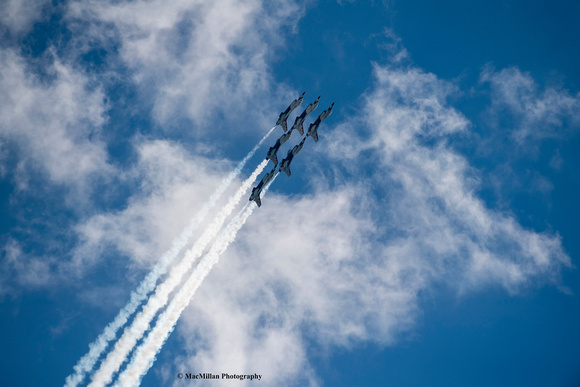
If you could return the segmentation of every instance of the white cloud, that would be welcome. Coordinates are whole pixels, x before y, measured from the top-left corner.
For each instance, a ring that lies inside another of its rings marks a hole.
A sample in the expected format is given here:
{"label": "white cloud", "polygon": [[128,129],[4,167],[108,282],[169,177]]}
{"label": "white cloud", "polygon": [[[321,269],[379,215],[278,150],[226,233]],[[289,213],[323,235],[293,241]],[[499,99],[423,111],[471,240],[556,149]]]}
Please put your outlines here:
{"label": "white cloud", "polygon": [[37,289],[38,288],[54,285],[54,278],[51,273],[51,268],[55,263],[55,259],[51,257],[36,257],[30,256],[24,252],[19,242],[10,238],[0,252],[3,259],[0,268],[0,276],[2,285],[0,285],[0,297],[9,294],[13,295],[22,287]]}
{"label": "white cloud", "polygon": [[[365,219],[357,219],[350,211],[353,192],[328,192],[298,200],[279,197],[269,192],[264,204],[249,221],[247,227],[240,232],[239,241],[223,258],[206,279],[183,316],[188,345],[194,352],[189,360],[184,360],[177,366],[181,369],[221,369],[230,372],[263,374],[263,383],[268,385],[316,383],[316,378],[308,364],[307,351],[302,338],[303,328],[312,326],[310,334],[318,336],[323,342],[339,340],[345,344],[356,338],[366,337],[370,334],[361,322],[366,319],[377,320],[374,313],[394,315],[407,313],[409,305],[403,302],[400,308],[382,311],[363,301],[367,311],[363,311],[356,305],[379,289],[370,283],[365,289],[353,289],[353,285],[365,286],[356,277],[360,275],[357,268],[365,265],[353,249],[361,246],[361,238],[369,225]],[[377,324],[374,329],[392,335],[392,326]],[[406,296],[389,294],[389,298],[401,301]],[[356,321],[349,321],[345,315],[351,316]]]}
{"label": "white cloud", "polygon": [[105,106],[102,92],[98,89],[89,89],[88,79],[67,65],[55,59],[52,65],[47,66],[48,77],[44,79],[30,73],[24,60],[12,50],[2,49],[0,53],[0,135],[9,141],[18,145],[20,164],[45,172],[51,182],[83,190],[91,176],[109,174],[114,170],[107,162],[107,153],[104,143],[98,139],[101,128],[105,121]]}
{"label": "white cloud", "polygon": [[7,171],[7,169],[5,165],[7,157],[8,157],[8,151],[5,142],[0,139],[0,178],[4,178],[5,175]]}
{"label": "white cloud", "polygon": [[[509,291],[515,291],[536,277],[551,276],[560,265],[569,263],[569,258],[563,251],[558,237],[523,229],[511,215],[486,208],[484,202],[476,196],[478,185],[478,174],[470,168],[468,162],[448,145],[450,134],[464,132],[470,124],[462,115],[446,105],[446,97],[455,90],[450,84],[436,79],[434,75],[412,69],[403,71],[376,67],[378,87],[369,96],[367,105],[368,125],[375,130],[376,136],[381,142],[380,156],[385,168],[376,174],[378,180],[382,174],[387,188],[396,199],[389,210],[399,224],[407,224],[402,231],[415,238],[427,256],[440,258],[439,270],[444,270],[448,263],[455,261],[452,267],[459,268],[468,276],[458,277],[460,286],[467,287],[497,281]],[[533,239],[535,248],[529,248]]]}
{"label": "white cloud", "polygon": [[[57,187],[57,191],[64,187],[60,201],[78,213],[83,213],[95,188],[94,180],[113,175],[116,169],[108,163],[106,144],[100,140],[101,129],[106,120],[106,109],[103,93],[91,83],[89,78],[72,67],[49,54],[43,60],[44,76],[33,74],[29,63],[12,49],[0,49],[0,176],[8,179],[17,188],[10,196],[10,217],[26,219],[22,229],[31,238],[26,241],[18,241],[18,255],[8,241],[8,247],[13,258],[2,262],[6,272],[16,272],[14,276],[3,276],[6,280],[24,288],[54,285],[63,261],[53,254],[62,254],[63,248],[49,238],[57,234],[62,237],[67,234],[66,225],[57,220],[59,227],[54,227],[55,219],[45,217],[51,212],[52,188]],[[27,209],[27,200],[33,198],[35,211]],[[38,235],[39,225],[49,226]],[[43,246],[34,246],[33,240]],[[42,252],[37,256],[34,252]]]}
{"label": "white cloud", "polygon": [[513,122],[508,121],[513,137],[520,146],[527,145],[537,145],[534,143],[547,138],[565,138],[569,133],[571,129],[576,129],[580,124],[580,95],[572,96],[566,90],[547,87],[542,90],[528,72],[523,72],[516,67],[512,67],[496,72],[491,66],[487,66],[481,73],[480,82],[490,84],[492,103],[490,112],[501,123],[501,113],[508,112]]}
{"label": "white cloud", "polygon": [[[179,121],[175,119],[185,117],[197,124],[196,131],[202,132],[212,127],[211,117],[221,113],[230,119],[243,117],[239,130],[256,130],[249,122],[259,120],[261,114],[267,111],[271,100],[271,79],[267,59],[273,56],[272,50],[283,43],[281,33],[283,29],[292,29],[300,15],[300,9],[291,1],[281,0],[266,3],[256,0],[182,1],[141,0],[132,2],[85,1],[71,4],[69,15],[70,20],[79,22],[78,29],[92,31],[91,39],[100,39],[104,36],[109,36],[120,43],[120,58],[133,72],[133,79],[153,102],[153,117],[167,128]],[[254,117],[248,117],[248,111],[254,111]]]}
{"label": "white cloud", "polygon": [[43,10],[49,5],[49,0],[3,0],[0,4],[0,32],[5,28],[11,35],[18,36],[27,32],[37,20],[41,19]]}
{"label": "white cloud", "polygon": [[74,254],[74,269],[80,271],[88,264],[98,262],[101,255],[108,248],[113,248],[141,267],[146,267],[157,260],[170,245],[171,240],[178,235],[218,185],[231,165],[229,162],[191,155],[180,145],[161,140],[148,141],[138,138],[134,143],[140,157],[132,170],[127,172],[140,188],[130,199],[126,207],[118,211],[98,213],[78,224],[75,229],[81,240]]}

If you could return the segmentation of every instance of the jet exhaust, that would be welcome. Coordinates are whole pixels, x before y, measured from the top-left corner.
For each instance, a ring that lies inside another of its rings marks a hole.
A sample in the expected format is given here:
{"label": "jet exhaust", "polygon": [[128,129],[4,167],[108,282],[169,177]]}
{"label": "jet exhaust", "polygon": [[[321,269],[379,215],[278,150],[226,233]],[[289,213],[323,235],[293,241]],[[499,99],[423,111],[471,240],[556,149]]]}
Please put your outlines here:
{"label": "jet exhaust", "polygon": [[[129,365],[120,375],[116,385],[121,386],[138,386],[142,378],[153,364],[158,353],[173,330],[183,311],[188,305],[199,286],[215,264],[219,261],[219,257],[235,239],[238,232],[243,226],[256,207],[255,203],[250,202],[244,206],[240,212],[235,216],[220,234],[207,254],[202,257],[179,291],[173,298],[166,309],[159,317],[154,327],[136,350]],[[264,196],[279,173],[277,173],[262,191]]]}
{"label": "jet exhaust", "polygon": [[168,268],[171,263],[189,241],[190,237],[224,193],[232,182],[241,172],[248,161],[274,130],[274,125],[244,158],[240,161],[236,167],[223,181],[195,217],[191,219],[189,224],[173,242],[170,250],[165,253],[151,271],[131,294],[129,302],[125,305],[114,319],[89,347],[89,352],[82,357],[73,368],[74,372],[65,379],[65,387],[73,387],[82,382],[87,373],[91,371],[107,347],[109,342],[115,339],[117,331],[124,325],[155,287],[160,277],[166,274]]}
{"label": "jet exhaust", "polygon": [[155,289],[155,293],[151,295],[143,308],[136,316],[132,324],[126,328],[112,350],[92,377],[92,381],[88,386],[101,386],[111,382],[113,376],[119,369],[137,342],[150,327],[151,322],[159,310],[167,304],[169,295],[180,283],[183,277],[213,238],[218,234],[225,220],[231,213],[265,167],[269,161],[264,160],[255,170],[249,178],[244,181],[242,185],[231,199],[222,209],[211,224],[179,263],[172,268],[167,279]]}
{"label": "jet exhaust", "polygon": [[[90,386],[100,386],[111,382],[114,374],[118,371],[138,342],[151,327],[151,323],[160,309],[169,303],[165,311],[161,313],[154,327],[136,350],[129,365],[119,376],[118,385],[136,385],[154,362],[155,357],[174,328],[182,312],[207,274],[236,236],[256,207],[253,203],[246,204],[243,208],[220,233],[224,221],[231,213],[239,201],[268,163],[271,158],[275,165],[272,171],[263,178],[256,194],[257,199],[250,198],[260,205],[260,190],[263,196],[282,170],[290,176],[290,164],[294,156],[301,150],[305,140],[310,135],[317,142],[317,130],[320,123],[331,114],[334,103],[317,118],[300,144],[290,150],[274,175],[276,167],[276,152],[281,144],[290,136],[293,129],[297,129],[302,136],[304,119],[318,106],[319,96],[296,120],[289,132],[284,134],[270,150],[267,159],[263,161],[243,184],[193,246],[170,272],[167,279],[156,287],[158,279],[167,273],[168,267],[187,244],[193,233],[248,161],[276,127],[271,129],[248,154],[222,183],[178,238],[173,241],[172,248],[162,256],[159,262],[131,295],[130,301],[91,346],[89,351],[74,367],[75,373],[67,377],[65,387],[77,386],[97,362],[111,340],[115,339],[117,331],[127,324],[128,319],[147,298],[148,294],[153,291],[143,309],[139,312],[101,364],[100,368],[93,374]],[[201,255],[203,251],[214,238],[216,238],[208,253],[202,257],[178,291],[170,301],[169,294],[179,286],[184,275]],[[287,132],[286,120],[288,116],[302,101],[304,93],[281,114],[277,123]]]}

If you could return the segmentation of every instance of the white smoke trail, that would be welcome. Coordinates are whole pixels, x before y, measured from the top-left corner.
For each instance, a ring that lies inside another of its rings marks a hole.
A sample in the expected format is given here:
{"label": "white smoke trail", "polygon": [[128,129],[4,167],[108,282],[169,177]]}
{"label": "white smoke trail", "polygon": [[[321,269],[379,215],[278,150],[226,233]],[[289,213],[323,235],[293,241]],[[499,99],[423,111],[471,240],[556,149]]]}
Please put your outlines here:
{"label": "white smoke trail", "polygon": [[210,225],[178,264],[171,269],[167,280],[157,287],[155,291],[141,311],[136,316],[130,327],[126,328],[112,350],[92,377],[92,381],[88,386],[101,386],[109,383],[137,342],[148,329],[152,320],[160,308],[164,307],[168,301],[169,295],[180,283],[185,273],[190,269],[194,262],[198,258],[209,243],[218,233],[222,227],[223,223],[263,170],[269,161],[264,159],[252,174],[242,185],[231,199],[222,209]]}
{"label": "white smoke trail", "polygon": [[151,271],[131,294],[129,302],[121,310],[112,322],[108,325],[97,339],[89,345],[89,352],[82,357],[73,368],[75,372],[66,378],[65,387],[73,387],[78,385],[84,378],[87,372],[91,371],[111,340],[115,338],[118,330],[127,323],[129,318],[154,288],[159,278],[167,272],[167,268],[187,243],[193,233],[214,206],[231,183],[241,172],[246,163],[269,136],[276,127],[272,127],[269,131],[254,147],[227,177],[223,179],[220,185],[189,224],[173,242],[170,250],[165,253]]}
{"label": "white smoke trail", "polygon": [[[153,364],[156,356],[173,330],[180,316],[189,303],[195,292],[212,268],[219,260],[220,256],[235,239],[238,232],[257,206],[254,202],[247,204],[230,222],[222,232],[206,255],[202,257],[182,287],[172,300],[167,308],[160,316],[155,326],[137,349],[129,365],[119,376],[116,386],[137,386],[142,378]],[[278,175],[277,173],[272,180],[268,183],[262,192],[262,198]]]}

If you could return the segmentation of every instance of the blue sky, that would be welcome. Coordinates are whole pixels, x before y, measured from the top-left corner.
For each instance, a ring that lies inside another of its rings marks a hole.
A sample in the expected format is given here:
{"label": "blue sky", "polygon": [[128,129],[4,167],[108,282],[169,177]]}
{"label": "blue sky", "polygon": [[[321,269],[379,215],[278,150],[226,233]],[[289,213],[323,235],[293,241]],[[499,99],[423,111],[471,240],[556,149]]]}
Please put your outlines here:
{"label": "blue sky", "polygon": [[[291,117],[321,94],[320,104],[304,126],[335,101],[334,113],[320,126],[318,143],[309,140],[292,163],[292,177],[279,176],[264,199],[198,289],[141,385],[149,386],[191,383],[176,378],[177,372],[262,373],[261,385],[424,386],[573,386],[580,383],[580,291],[578,225],[580,94],[580,57],[578,49],[580,5],[574,2],[490,1],[476,5],[468,2],[235,0],[203,1],[83,1],[7,0],[0,5],[0,307],[1,385],[62,385],[88,347],[129,300],[129,296],[224,179],[275,123],[279,113],[304,90],[304,103]],[[229,196],[254,169],[282,131],[277,127],[225,193]],[[223,198],[194,236],[198,236],[227,199]],[[300,141],[295,133],[281,153]]]}

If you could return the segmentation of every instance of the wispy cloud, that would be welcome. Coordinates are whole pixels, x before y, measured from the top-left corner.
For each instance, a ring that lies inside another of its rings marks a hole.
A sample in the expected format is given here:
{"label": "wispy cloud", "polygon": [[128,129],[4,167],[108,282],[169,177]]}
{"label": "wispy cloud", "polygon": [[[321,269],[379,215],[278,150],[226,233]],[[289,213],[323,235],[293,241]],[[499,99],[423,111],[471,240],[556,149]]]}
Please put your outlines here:
{"label": "wispy cloud", "polygon": [[[49,286],[60,276],[62,267],[68,265],[63,257],[63,247],[51,240],[54,235],[67,235],[66,224],[58,222],[61,227],[42,227],[49,224],[53,226],[55,219],[47,219],[49,213],[53,214],[58,211],[52,207],[62,206],[80,217],[92,208],[91,196],[95,191],[96,183],[117,175],[118,169],[109,163],[107,145],[101,138],[101,132],[107,118],[103,91],[93,83],[88,76],[51,53],[37,59],[36,64],[43,68],[43,75],[34,72],[30,62],[17,51],[9,48],[0,48],[0,124],[2,177],[15,188],[10,200],[12,217],[24,219],[24,239],[13,236],[4,240],[8,248],[12,240],[18,240],[18,259],[2,261],[8,271],[21,274],[5,277],[6,281],[20,287]],[[58,205],[47,204],[55,191],[59,191]],[[34,198],[33,205],[26,201]]]}
{"label": "wispy cloud", "polygon": [[20,290],[21,287],[36,289],[52,285],[54,285],[54,279],[51,272],[51,267],[56,263],[54,258],[50,257],[44,257],[42,258],[31,256],[25,252],[19,242],[10,238],[0,251],[0,255],[2,258],[0,269],[0,278],[2,278],[2,286],[0,286],[0,297],[9,294],[13,295]]}
{"label": "wispy cloud", "polygon": [[489,64],[481,73],[480,82],[490,85],[492,105],[489,112],[495,119],[495,124],[506,126],[511,132],[516,143],[522,147],[535,147],[539,141],[548,138],[562,139],[568,137],[572,131],[577,131],[580,126],[580,95],[573,96],[565,89],[553,87],[540,87],[530,74],[522,71],[516,67],[507,68],[497,71]]}
{"label": "wispy cloud", "polygon": [[[210,2],[157,1],[116,2],[88,1],[71,3],[69,19],[78,22],[83,31],[93,31],[90,36],[83,35],[82,39],[94,39],[103,41],[103,37],[112,37],[119,46],[120,59],[133,71],[133,79],[147,96],[151,97],[154,108],[153,117],[167,128],[175,126],[175,117],[185,117],[195,122],[198,134],[208,129],[209,120],[214,114],[228,112],[226,118],[234,113],[249,120],[248,114],[261,123],[260,114],[267,111],[273,84],[267,61],[269,52],[283,44],[281,30],[296,25],[302,10],[293,1],[279,0],[273,2],[222,0]],[[264,101],[265,105],[256,104],[256,101]],[[242,126],[239,130],[248,130]]]}
{"label": "wispy cloud", "polygon": [[456,152],[448,144],[451,135],[462,133],[469,129],[470,124],[460,113],[446,104],[446,97],[455,90],[452,84],[439,80],[433,75],[415,69],[403,70],[375,67],[378,86],[367,98],[367,123],[380,143],[377,154],[384,168],[378,169],[377,178],[383,181],[394,200],[388,207],[395,220],[394,224],[407,224],[400,231],[417,241],[426,256],[439,257],[439,270],[445,269],[448,262],[455,262],[454,267],[464,274],[456,284],[462,287],[497,281],[509,291],[515,291],[536,276],[551,275],[553,270],[570,261],[562,249],[558,236],[536,233],[521,227],[512,215],[488,208],[477,196],[479,178],[476,171],[472,170],[467,159]]}
{"label": "wispy cloud", "polygon": [[0,33],[7,33],[14,37],[18,37],[27,32],[35,22],[41,19],[43,10],[49,6],[49,0],[5,0],[0,3]]}
{"label": "wispy cloud", "polygon": [[106,120],[104,96],[99,88],[90,87],[88,78],[71,67],[55,58],[46,69],[48,76],[43,79],[27,70],[27,63],[16,51],[9,49],[0,49],[0,134],[18,147],[20,161],[36,170],[43,170],[54,184],[62,184],[85,193],[90,176],[111,174],[115,169],[106,162],[108,157],[104,142],[98,139],[101,129]]}

